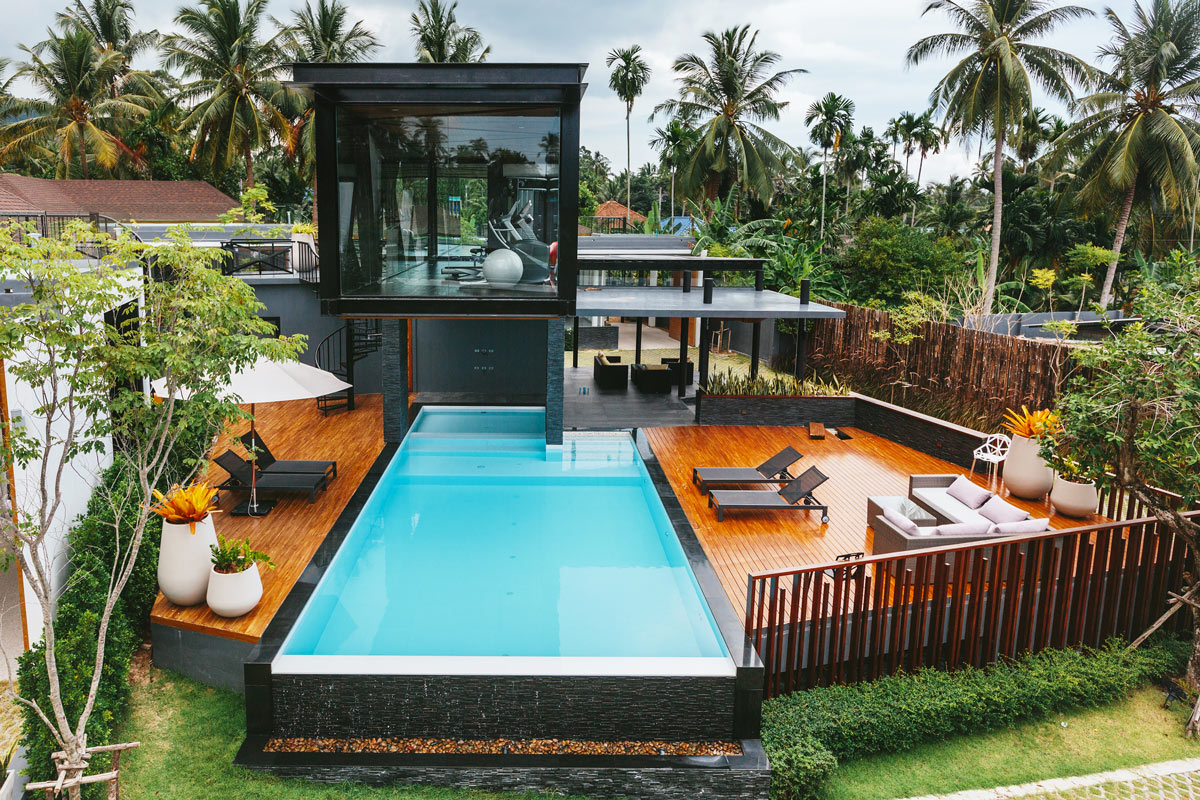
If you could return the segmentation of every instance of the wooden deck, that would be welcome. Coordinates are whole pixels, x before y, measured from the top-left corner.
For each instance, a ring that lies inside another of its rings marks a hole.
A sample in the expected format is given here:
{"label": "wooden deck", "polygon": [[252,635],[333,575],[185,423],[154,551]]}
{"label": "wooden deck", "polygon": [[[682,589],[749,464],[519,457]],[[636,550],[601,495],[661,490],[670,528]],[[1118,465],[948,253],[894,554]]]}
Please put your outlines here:
{"label": "wooden deck", "polygon": [[[358,395],[356,410],[323,417],[312,400],[258,405],[256,428],[275,455],[282,459],[332,459],[338,462],[338,476],[330,481],[328,489],[317,495],[316,504],[309,504],[306,496],[284,497],[267,517],[255,518],[219,514],[214,521],[217,532],[228,538],[249,538],[254,548],[267,552],[277,565],[275,569],[263,569],[264,597],[259,606],[251,613],[238,619],[225,619],[212,614],[204,604],[187,608],[176,606],[159,594],[151,613],[151,622],[256,643],[382,449],[382,399],[380,395]],[[219,439],[215,453],[223,452],[235,438],[249,429],[249,422],[240,422]],[[227,512],[246,496],[222,491],[221,510]],[[215,484],[228,477],[221,468],[211,464],[206,480]],[[235,450],[244,453],[239,443]]]}
{"label": "wooden deck", "polygon": [[[823,440],[811,440],[805,427],[732,427],[692,426],[644,429],[657,458],[733,604],[740,614],[745,604],[747,577],[752,572],[803,566],[831,561],[840,554],[858,552],[872,554],[872,532],[866,521],[866,498],[871,495],[906,495],[909,474],[965,473],[965,469],[856,428],[841,429],[853,438],[842,440],[829,433]],[[690,477],[695,466],[754,466],[788,445],[805,455],[798,468],[816,465],[831,478],[814,493],[820,501],[830,506],[830,524],[822,526],[817,512],[728,511],[721,524]],[[1038,516],[1049,516],[1054,530],[1103,521],[1102,516],[1083,521],[1052,514],[1048,501],[1033,502],[1010,497],[1002,490],[1006,499]],[[975,482],[986,486],[986,478],[976,475]]]}

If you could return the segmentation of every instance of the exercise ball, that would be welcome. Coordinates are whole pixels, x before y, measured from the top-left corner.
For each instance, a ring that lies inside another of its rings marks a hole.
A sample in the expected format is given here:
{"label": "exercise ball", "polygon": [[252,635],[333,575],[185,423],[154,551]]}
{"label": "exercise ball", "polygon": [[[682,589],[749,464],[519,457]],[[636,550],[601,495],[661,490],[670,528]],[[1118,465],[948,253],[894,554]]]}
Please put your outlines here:
{"label": "exercise ball", "polygon": [[491,284],[500,285],[513,285],[519,282],[523,276],[524,266],[520,256],[511,250],[505,249],[499,249],[488,254],[483,263],[482,270],[484,278]]}

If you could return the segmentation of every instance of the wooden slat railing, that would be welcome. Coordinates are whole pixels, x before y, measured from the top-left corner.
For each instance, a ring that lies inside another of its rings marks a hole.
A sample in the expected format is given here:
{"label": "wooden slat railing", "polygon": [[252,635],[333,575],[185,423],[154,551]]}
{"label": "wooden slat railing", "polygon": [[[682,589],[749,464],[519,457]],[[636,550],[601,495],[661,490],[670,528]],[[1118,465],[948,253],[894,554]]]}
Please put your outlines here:
{"label": "wooden slat railing", "polygon": [[[1152,517],[1139,516],[1108,523],[999,540],[751,574],[748,579],[745,626],[766,668],[766,695],[770,697],[816,686],[853,682],[925,667],[952,670],[968,665],[983,666],[999,659],[1049,647],[1098,646],[1111,636],[1135,637],[1163,612],[1169,592],[1181,590],[1188,548]],[[1116,490],[1103,493],[1101,510],[1120,516],[1145,513],[1140,504]],[[1191,615],[1180,614],[1177,625],[1186,626]]]}

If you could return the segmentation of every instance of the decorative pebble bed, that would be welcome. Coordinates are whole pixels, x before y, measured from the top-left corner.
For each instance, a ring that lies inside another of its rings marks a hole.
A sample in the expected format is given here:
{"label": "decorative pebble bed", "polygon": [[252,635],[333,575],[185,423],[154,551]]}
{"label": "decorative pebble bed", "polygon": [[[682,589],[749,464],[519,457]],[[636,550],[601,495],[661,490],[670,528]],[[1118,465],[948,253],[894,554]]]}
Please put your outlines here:
{"label": "decorative pebble bed", "polygon": [[369,753],[436,754],[635,755],[706,756],[713,755],[742,755],[742,747],[732,742],[603,741],[589,741],[554,739],[535,739],[513,740],[508,739],[478,740],[373,737],[344,739],[324,738],[273,738],[268,740],[264,751],[282,753]]}

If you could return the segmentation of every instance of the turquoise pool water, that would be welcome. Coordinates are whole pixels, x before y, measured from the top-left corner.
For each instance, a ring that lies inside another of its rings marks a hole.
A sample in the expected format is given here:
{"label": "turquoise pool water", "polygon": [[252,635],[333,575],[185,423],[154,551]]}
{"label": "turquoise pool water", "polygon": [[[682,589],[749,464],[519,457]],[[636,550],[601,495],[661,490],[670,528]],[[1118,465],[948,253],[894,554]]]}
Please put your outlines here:
{"label": "turquoise pool water", "polygon": [[390,463],[279,652],[293,667],[306,663],[301,657],[354,657],[538,659],[729,659],[726,648],[632,439],[626,435],[569,437],[561,449],[545,447],[541,409],[425,409]]}

